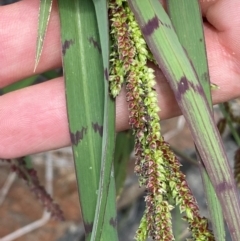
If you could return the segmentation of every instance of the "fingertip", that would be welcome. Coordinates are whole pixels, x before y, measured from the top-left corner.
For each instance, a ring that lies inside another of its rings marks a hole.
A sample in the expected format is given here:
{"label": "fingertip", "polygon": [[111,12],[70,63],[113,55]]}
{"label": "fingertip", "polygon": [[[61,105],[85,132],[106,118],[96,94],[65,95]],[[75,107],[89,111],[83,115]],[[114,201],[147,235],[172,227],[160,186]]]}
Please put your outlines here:
{"label": "fingertip", "polygon": [[214,28],[219,31],[224,31],[232,29],[239,25],[240,21],[239,16],[240,6],[240,2],[237,0],[200,0],[201,9],[203,15]]}
{"label": "fingertip", "polygon": [[0,109],[0,158],[13,158],[21,156],[59,148],[70,144],[67,115],[65,100],[63,78],[59,78],[54,80],[33,86],[1,96],[0,99],[1,104]]}

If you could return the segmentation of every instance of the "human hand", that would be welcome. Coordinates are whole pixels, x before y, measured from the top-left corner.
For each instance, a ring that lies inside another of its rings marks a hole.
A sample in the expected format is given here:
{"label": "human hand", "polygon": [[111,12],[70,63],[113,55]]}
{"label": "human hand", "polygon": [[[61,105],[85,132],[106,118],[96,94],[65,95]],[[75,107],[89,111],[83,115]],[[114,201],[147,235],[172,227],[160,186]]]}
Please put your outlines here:
{"label": "human hand", "polygon": [[[70,145],[63,78],[62,77],[4,95],[0,97],[0,158],[11,158],[58,148]],[[204,25],[210,71],[211,82],[215,83],[221,88],[213,92],[213,99],[214,103],[226,101],[240,96],[240,4],[239,0],[217,0],[207,1],[202,0],[201,4],[203,16],[209,21]],[[0,88],[32,75],[34,66],[38,19],[39,0],[23,0],[14,4],[0,7]],[[61,49],[58,13],[55,2],[41,59],[36,73],[41,73],[61,66]],[[160,115],[162,119],[168,118],[181,114],[171,90],[161,72],[156,68],[158,98],[161,109]],[[117,99],[117,110],[116,127],[117,131],[128,129],[128,113],[124,89]]]}

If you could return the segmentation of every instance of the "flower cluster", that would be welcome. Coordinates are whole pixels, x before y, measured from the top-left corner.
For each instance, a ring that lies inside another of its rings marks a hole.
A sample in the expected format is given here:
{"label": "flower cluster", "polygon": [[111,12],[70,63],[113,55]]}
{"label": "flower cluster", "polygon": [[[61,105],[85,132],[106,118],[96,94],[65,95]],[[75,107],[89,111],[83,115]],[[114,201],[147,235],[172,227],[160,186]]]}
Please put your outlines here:
{"label": "flower cluster", "polygon": [[[152,237],[156,240],[174,240],[171,230],[172,225],[170,212],[172,207],[167,200],[168,196],[166,192],[167,186],[167,179],[165,167],[167,163],[162,159],[163,154],[161,150],[159,139],[160,139],[160,127],[158,113],[159,109],[157,105],[156,93],[153,89],[154,84],[153,77],[153,71],[147,67],[143,66],[139,67],[135,66],[135,71],[130,72],[126,79],[127,97],[129,105],[129,110],[130,114],[129,121],[136,135],[135,148],[136,162],[135,171],[139,177],[140,185],[146,185],[146,195],[145,199],[146,203],[146,208],[145,217],[147,224],[148,235]],[[141,230],[141,224],[137,234],[137,240],[142,240],[138,234],[141,234],[146,231]]]}
{"label": "flower cluster", "polygon": [[[136,160],[135,172],[139,175],[139,180],[141,185],[145,185],[147,190],[147,194],[145,198],[146,202],[146,211],[144,220],[146,221],[147,227],[141,224],[136,236],[137,240],[144,240],[141,237],[144,232],[146,236],[152,236],[155,240],[173,240],[173,236],[171,232],[171,218],[170,211],[172,207],[168,203],[166,199],[166,178],[163,171],[162,154],[160,149],[157,150],[157,142],[160,137],[160,127],[158,114],[159,108],[157,104],[156,92],[154,90],[155,83],[153,70],[146,66],[148,57],[150,56],[145,43],[138,26],[135,21],[132,13],[124,1],[110,1],[110,9],[111,33],[114,41],[122,44],[118,47],[117,52],[113,51],[114,58],[120,56],[117,60],[113,59],[112,72],[110,77],[112,81],[122,79],[126,80],[127,98],[129,109],[129,122],[136,136],[135,148]],[[115,88],[119,82],[116,82]],[[166,236],[166,239],[161,238]]]}
{"label": "flower cluster", "polygon": [[184,219],[189,223],[189,227],[192,232],[192,237],[193,235],[194,240],[202,240],[213,241],[215,240],[213,234],[208,229],[208,219],[200,217],[199,210],[197,203],[190,190],[188,185],[186,181],[185,175],[180,171],[180,164],[178,160],[171,150],[168,144],[162,138],[162,143],[161,145],[163,153],[163,158],[168,160],[170,170],[168,178],[169,182],[170,192],[171,197],[172,197],[177,205],[179,205],[180,211],[181,213],[185,212],[185,216]]}
{"label": "flower cluster", "polygon": [[110,58],[110,74],[109,78],[110,84],[110,91],[113,97],[116,97],[119,93],[121,89],[122,85],[124,81],[124,78],[129,70],[131,65],[132,65],[134,60],[133,58],[136,52],[135,49],[131,43],[129,36],[128,24],[126,23],[127,19],[127,15],[120,1],[110,1],[109,6],[109,17],[111,29],[110,34],[112,40],[114,44],[113,44],[111,53]]}
{"label": "flower cluster", "polygon": [[[110,32],[113,43],[111,56],[110,87],[112,95],[116,96],[119,92],[124,80],[125,80],[127,93],[126,98],[129,110],[129,123],[132,128],[135,135],[135,154],[136,158],[135,171],[139,178],[139,184],[146,186],[146,209],[135,238],[139,241],[144,241],[149,236],[158,241],[170,241],[175,239],[172,232],[171,213],[173,206],[169,203],[170,198],[174,199],[176,205],[179,204],[181,211],[186,213],[186,218],[193,233],[193,237],[197,240],[213,240],[212,235],[207,229],[207,221],[199,216],[197,205],[185,181],[185,177],[179,169],[180,165],[161,135],[160,121],[158,113],[160,110],[157,103],[157,95],[154,88],[155,84],[154,70],[147,66],[147,60],[152,60],[152,56],[149,52],[146,43],[136,22],[133,14],[127,4],[126,0],[110,0],[109,4],[110,24]],[[203,237],[205,239],[198,239]]]}

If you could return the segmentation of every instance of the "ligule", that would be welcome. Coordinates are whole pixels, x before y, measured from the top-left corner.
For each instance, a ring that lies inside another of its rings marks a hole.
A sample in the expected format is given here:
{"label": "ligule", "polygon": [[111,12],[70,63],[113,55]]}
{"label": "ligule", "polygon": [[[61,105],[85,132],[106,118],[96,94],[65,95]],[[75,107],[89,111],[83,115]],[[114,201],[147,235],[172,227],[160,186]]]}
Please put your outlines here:
{"label": "ligule", "polygon": [[185,180],[185,175],[180,172],[180,164],[161,135],[160,121],[158,113],[160,110],[157,103],[157,96],[154,88],[155,82],[155,78],[153,69],[147,67],[147,60],[152,60],[152,56],[149,51],[136,21],[125,0],[110,0],[109,4],[110,32],[113,43],[110,64],[110,89],[113,96],[118,94],[125,79],[126,80],[127,99],[129,111],[129,123],[133,130],[135,135],[135,151],[136,159],[135,172],[139,177],[139,184],[146,186],[146,209],[135,238],[139,241],[143,241],[149,236],[156,240],[174,240],[171,218],[171,211],[174,207],[170,203],[170,199],[175,200],[175,206],[179,205],[180,211],[186,213],[185,219],[189,224],[194,239],[199,240],[214,240],[212,233],[208,230],[207,219],[200,217],[197,204]]}

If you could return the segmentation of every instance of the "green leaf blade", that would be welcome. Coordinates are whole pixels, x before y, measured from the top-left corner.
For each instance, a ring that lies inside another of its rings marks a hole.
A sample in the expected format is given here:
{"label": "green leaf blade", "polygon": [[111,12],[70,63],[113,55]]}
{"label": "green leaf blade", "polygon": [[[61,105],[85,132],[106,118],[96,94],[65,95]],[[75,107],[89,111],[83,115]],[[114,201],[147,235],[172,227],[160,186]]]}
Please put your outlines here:
{"label": "green leaf blade", "polygon": [[[87,239],[89,238],[92,230],[98,191],[98,187],[100,172],[100,160],[102,143],[103,107],[103,86],[101,81],[96,81],[102,74],[103,67],[98,46],[99,46],[98,34],[96,30],[95,19],[95,15],[92,3],[89,1],[80,1],[76,0],[71,2],[67,2],[63,0],[58,0],[60,14],[62,41],[62,49],[64,73],[66,89],[66,94],[68,113],[71,141],[72,143],[79,189],[81,205]],[[90,66],[93,71],[89,71],[88,65]],[[84,15],[83,13],[89,13]]]}
{"label": "green leaf blade", "polygon": [[[105,96],[104,83],[104,71],[101,46],[94,7],[92,1],[86,0],[76,0],[69,2],[63,0],[59,0],[59,5],[62,35],[62,48],[68,113],[71,141],[72,141],[80,198],[81,207],[83,216],[86,235],[86,240],[90,240],[93,229],[97,202],[99,194],[99,185],[102,154],[102,147],[104,131],[104,101]],[[106,223],[109,225],[103,225],[102,235],[103,239],[107,233],[116,240],[117,235],[116,230],[116,216],[115,199],[116,199],[114,178],[112,174],[109,178],[110,183],[107,187],[108,196],[107,203],[111,211],[107,212]]]}
{"label": "green leaf blade", "polygon": [[[169,15],[180,42],[187,53],[187,55],[191,60],[199,80],[202,85],[210,107],[212,107],[212,104],[209,75],[204,37],[202,22],[202,17],[199,6],[199,2],[196,0],[178,0],[180,1],[169,0],[167,3],[168,13]],[[200,160],[200,169],[204,187],[207,200],[207,203],[212,225],[215,238],[220,241],[225,241],[225,230],[223,216],[221,206],[218,199],[216,197],[216,193],[203,164],[202,160]],[[201,157],[198,155],[199,159]]]}
{"label": "green leaf blade", "polygon": [[[106,232],[106,228],[115,228],[111,221],[116,219],[116,205],[115,201],[110,204],[110,200],[114,200],[116,198],[114,178],[111,178],[111,173],[113,173],[113,163],[115,144],[115,101],[110,97],[109,92],[109,84],[108,80],[109,66],[109,32],[108,17],[107,0],[93,0],[98,25],[101,48],[104,71],[104,75],[102,77],[104,80],[104,109],[103,132],[102,152],[101,163],[101,172],[99,183],[98,199],[96,209],[94,224],[93,229],[92,236],[91,240],[97,240],[101,239],[106,240],[106,238],[117,239],[116,231],[110,232]],[[107,204],[112,206],[112,208],[105,209]],[[105,226],[105,232],[101,233],[104,228]]]}
{"label": "green leaf blade", "polygon": [[36,52],[35,63],[34,72],[40,60],[41,55],[43,47],[44,40],[46,33],[48,24],[50,17],[52,6],[53,0],[41,0],[40,2],[40,6],[38,24],[38,30],[37,43]]}

